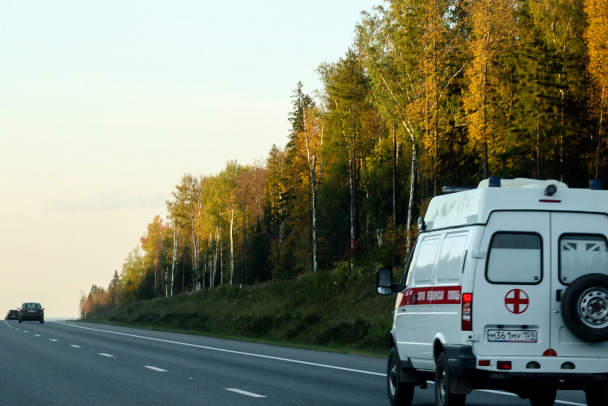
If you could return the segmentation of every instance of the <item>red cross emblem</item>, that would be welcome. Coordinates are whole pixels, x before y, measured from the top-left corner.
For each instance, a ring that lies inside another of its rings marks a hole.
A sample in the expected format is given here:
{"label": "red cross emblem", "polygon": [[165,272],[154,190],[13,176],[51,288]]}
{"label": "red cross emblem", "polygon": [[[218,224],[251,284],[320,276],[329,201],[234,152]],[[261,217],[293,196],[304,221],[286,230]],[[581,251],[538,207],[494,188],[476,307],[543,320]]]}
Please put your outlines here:
{"label": "red cross emblem", "polygon": [[529,305],[529,298],[527,294],[523,290],[517,289],[513,289],[508,292],[505,297],[505,305],[508,311],[515,314],[520,314],[526,311]]}

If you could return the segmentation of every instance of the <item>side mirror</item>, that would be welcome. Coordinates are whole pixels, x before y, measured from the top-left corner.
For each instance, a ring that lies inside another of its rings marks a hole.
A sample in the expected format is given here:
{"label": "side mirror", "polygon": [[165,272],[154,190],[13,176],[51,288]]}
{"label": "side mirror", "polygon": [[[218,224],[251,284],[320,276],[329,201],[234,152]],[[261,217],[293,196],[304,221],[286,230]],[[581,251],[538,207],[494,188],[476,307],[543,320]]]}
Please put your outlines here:
{"label": "side mirror", "polygon": [[377,292],[382,295],[390,295],[394,293],[394,289],[392,280],[393,276],[392,269],[388,268],[379,268],[377,271],[377,282],[376,284],[377,288]]}

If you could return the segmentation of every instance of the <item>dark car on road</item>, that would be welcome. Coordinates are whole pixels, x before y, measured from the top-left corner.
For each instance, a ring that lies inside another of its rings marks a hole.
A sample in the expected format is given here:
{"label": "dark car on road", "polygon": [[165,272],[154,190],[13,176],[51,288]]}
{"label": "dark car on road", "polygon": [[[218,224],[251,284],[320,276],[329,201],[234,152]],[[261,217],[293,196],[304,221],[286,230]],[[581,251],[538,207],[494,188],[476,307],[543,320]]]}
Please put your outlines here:
{"label": "dark car on road", "polygon": [[19,315],[18,310],[9,310],[6,315],[5,318],[5,320],[17,320],[19,319]]}
{"label": "dark car on road", "polygon": [[44,323],[44,308],[42,308],[41,304],[36,302],[24,302],[19,310],[19,317],[18,315],[19,323],[30,320],[35,321],[39,321],[40,323]]}

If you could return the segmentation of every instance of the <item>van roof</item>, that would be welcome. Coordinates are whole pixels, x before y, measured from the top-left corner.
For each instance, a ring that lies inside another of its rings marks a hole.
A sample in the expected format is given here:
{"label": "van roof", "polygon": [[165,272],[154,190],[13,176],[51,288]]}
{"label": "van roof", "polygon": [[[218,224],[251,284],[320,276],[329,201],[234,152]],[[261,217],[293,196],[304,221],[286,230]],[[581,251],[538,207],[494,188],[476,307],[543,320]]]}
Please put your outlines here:
{"label": "van roof", "polygon": [[[476,189],[433,197],[424,218],[425,224],[425,230],[430,230],[476,224],[485,224],[488,220],[490,213],[497,210],[530,211],[569,211],[599,213],[608,214],[608,191],[585,189],[571,189],[564,183],[553,180],[540,180],[520,178],[516,179],[501,179],[498,187],[489,187],[491,181],[485,180],[481,182]],[[553,195],[546,191],[549,185],[553,185],[555,189]]]}

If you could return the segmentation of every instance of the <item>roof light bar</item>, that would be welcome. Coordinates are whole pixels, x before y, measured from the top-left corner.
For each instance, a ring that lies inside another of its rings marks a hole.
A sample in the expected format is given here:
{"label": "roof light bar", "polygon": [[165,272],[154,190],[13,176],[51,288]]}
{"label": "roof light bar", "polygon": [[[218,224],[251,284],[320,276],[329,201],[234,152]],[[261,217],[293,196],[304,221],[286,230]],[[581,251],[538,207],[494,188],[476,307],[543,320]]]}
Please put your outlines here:
{"label": "roof light bar", "polygon": [[592,190],[602,190],[602,180],[600,179],[594,179],[589,181],[589,188]]}
{"label": "roof light bar", "polygon": [[501,187],[501,177],[491,176],[488,178],[489,183],[489,187]]}

